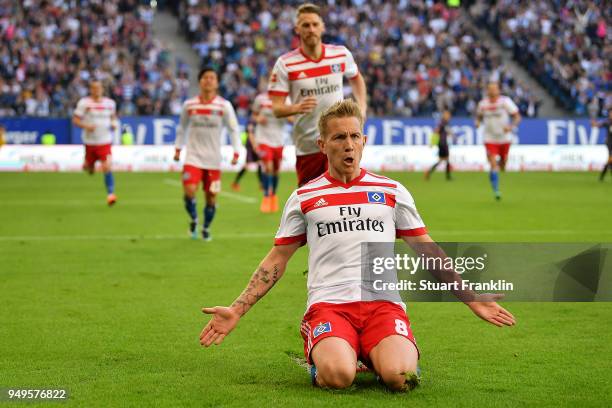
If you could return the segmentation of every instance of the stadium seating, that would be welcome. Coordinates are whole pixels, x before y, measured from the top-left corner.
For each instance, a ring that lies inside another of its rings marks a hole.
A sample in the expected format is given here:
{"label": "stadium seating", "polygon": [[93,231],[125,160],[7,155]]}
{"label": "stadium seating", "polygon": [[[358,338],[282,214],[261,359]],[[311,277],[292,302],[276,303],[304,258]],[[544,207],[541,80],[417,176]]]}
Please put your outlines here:
{"label": "stadium seating", "polygon": [[602,115],[605,108],[612,105],[612,69],[610,57],[611,48],[609,39],[611,8],[603,1],[589,1],[581,0],[569,2],[547,1],[516,1],[500,0],[493,3],[480,0],[473,10],[475,15],[482,24],[487,26],[504,45],[513,51],[514,58],[526,67],[545,87],[565,109],[572,111],[578,115]]}
{"label": "stadium seating", "polygon": [[[0,0],[0,116],[69,116],[77,100],[87,92],[87,80],[94,76],[105,80],[109,96],[117,100],[120,115],[152,115],[177,114],[190,91],[186,66],[175,70],[169,66],[170,51],[152,36],[151,29],[153,11],[140,0],[91,1],[89,7],[69,7],[67,2],[41,0],[22,2]],[[524,117],[538,116],[539,101],[529,88],[516,79],[502,64],[502,60],[465,20],[468,16],[459,9],[447,8],[444,2],[407,1],[393,2],[356,0],[331,2],[322,6],[327,28],[324,41],[346,45],[353,53],[366,79],[369,91],[370,116],[427,116],[447,105],[459,116],[472,115],[486,81],[496,77],[502,82],[502,91],[516,101]],[[581,116],[600,114],[612,103],[610,58],[610,45],[605,36],[610,13],[597,1],[578,0],[557,8],[554,1],[535,2],[499,0],[493,3],[477,0],[473,15],[479,23],[490,28],[504,46],[513,50],[515,58],[526,67],[565,108]],[[266,1],[266,8],[257,2],[182,0],[167,3],[175,8],[186,36],[204,64],[217,67],[223,72],[220,92],[234,103],[239,114],[246,114],[253,98],[279,55],[299,45],[292,31],[296,2]]]}
{"label": "stadium seating", "polygon": [[[354,1],[323,5],[322,9],[326,24],[325,42],[345,44],[352,52],[367,80],[371,114],[381,116],[428,116],[444,105],[450,106],[456,115],[471,115],[480,97],[483,84],[493,76],[501,80],[504,92],[516,100],[525,116],[537,116],[538,101],[527,88],[519,83],[501,64],[500,58],[467,26],[461,13],[456,9],[450,9],[439,3],[432,7],[426,2],[412,2]],[[240,107],[244,107],[257,91],[259,77],[268,75],[271,66],[279,55],[298,46],[298,40],[292,33],[295,4],[278,1],[266,1],[266,8],[260,8],[257,2],[214,2],[191,0],[183,0],[177,10],[186,35],[202,58],[203,64],[217,66],[226,72],[222,80],[222,92]]]}
{"label": "stadium seating", "polygon": [[177,114],[188,91],[185,73],[174,74],[168,66],[169,51],[153,39],[150,28],[153,14],[150,8],[139,4],[137,0],[116,0],[90,1],[88,7],[71,7],[70,2],[52,1],[27,1],[0,0],[0,116],[69,116],[78,99],[87,93],[87,80],[94,76],[104,81],[107,86],[107,93],[117,101],[120,114]]}

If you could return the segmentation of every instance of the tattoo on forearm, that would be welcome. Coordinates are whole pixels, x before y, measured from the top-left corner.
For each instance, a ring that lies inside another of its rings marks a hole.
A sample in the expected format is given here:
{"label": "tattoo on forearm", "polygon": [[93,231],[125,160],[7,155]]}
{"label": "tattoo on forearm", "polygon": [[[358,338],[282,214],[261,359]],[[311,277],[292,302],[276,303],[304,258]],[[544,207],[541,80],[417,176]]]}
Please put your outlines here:
{"label": "tattoo on forearm", "polygon": [[237,306],[240,308],[241,314],[245,313],[272,288],[279,278],[280,274],[280,269],[278,265],[274,264],[271,271],[261,266],[257,269],[251,278],[247,287],[237,299],[233,302],[232,307]]}

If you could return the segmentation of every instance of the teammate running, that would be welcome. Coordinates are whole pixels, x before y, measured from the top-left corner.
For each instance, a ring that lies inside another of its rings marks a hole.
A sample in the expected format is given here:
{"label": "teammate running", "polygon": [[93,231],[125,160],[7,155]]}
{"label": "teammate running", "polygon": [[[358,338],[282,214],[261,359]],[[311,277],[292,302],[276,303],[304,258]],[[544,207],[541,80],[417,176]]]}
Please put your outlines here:
{"label": "teammate running", "polygon": [[447,109],[445,109],[442,114],[441,120],[440,121],[434,132],[437,138],[438,152],[439,159],[425,174],[425,179],[428,180],[439,164],[446,162],[446,179],[451,181],[451,166],[449,162],[449,149],[448,138],[453,136],[450,127],[451,112]]}
{"label": "teammate running", "polygon": [[608,151],[608,159],[602,170],[600,174],[599,180],[603,181],[607,170],[609,169],[612,175],[612,106],[608,110],[608,118],[602,121],[598,122],[594,119],[591,123],[593,127],[602,127],[606,128],[607,132],[606,139],[606,144]]}
{"label": "teammate running", "polygon": [[[399,236],[420,254],[424,246],[438,248],[429,237],[410,193],[397,181],[369,173],[359,167],[366,140],[363,130],[363,117],[357,104],[349,99],[331,106],[319,119],[320,139],[318,144],[328,159],[329,171],[292,193],[286,204],[275,240],[275,245],[261,262],[246,288],[230,307],[203,308],[202,312],[213,315],[199,336],[202,346],[218,345],[235,328],[241,317],[265,295],[283,275],[288,261],[301,245],[309,244],[308,305],[301,327],[306,358],[313,365],[311,369],[313,383],[321,387],[346,388],[353,383],[359,359],[374,370],[391,390],[402,391],[413,389],[418,383],[416,372],[419,353],[403,305],[384,300],[362,301],[361,244],[368,242],[394,243]],[[512,325],[516,322],[511,314],[492,300],[501,295],[484,296],[464,291],[459,296],[476,315],[497,326]],[[451,270],[440,276],[442,280],[460,282],[460,276]]]}
{"label": "teammate running", "polygon": [[[317,145],[318,134],[317,124],[319,116],[330,106],[344,98],[343,87],[343,78],[347,78],[355,98],[364,115],[367,107],[366,96],[366,86],[351,53],[346,47],[321,43],[321,37],[325,30],[319,6],[307,3],[299,7],[296,14],[295,32],[300,38],[300,47],[283,55],[277,60],[273,69],[268,88],[276,117],[296,116],[292,135],[296,151],[296,168],[299,187],[324,173],[327,167],[327,159]],[[290,103],[286,102],[289,95]]]}
{"label": "teammate running", "polygon": [[83,169],[93,175],[95,168],[95,162],[100,161],[107,193],[107,203],[110,207],[118,201],[114,191],[114,178],[112,173],[111,156],[112,133],[119,127],[115,102],[111,99],[103,96],[103,86],[100,80],[92,80],[89,85],[90,95],[79,100],[74,111],[72,122],[76,126],[83,129],[82,138],[85,148],[85,156]]}
{"label": "teammate running", "polygon": [[499,187],[499,171],[505,171],[509,151],[513,135],[513,130],[517,129],[519,123],[521,118],[518,108],[514,102],[509,98],[500,94],[499,84],[496,82],[490,82],[487,86],[487,97],[478,102],[475,125],[477,129],[483,122],[483,137],[490,169],[489,178],[496,200],[501,200],[501,193]]}
{"label": "teammate running", "polygon": [[283,144],[284,128],[287,121],[283,119],[276,118],[272,109],[272,102],[267,92],[257,95],[254,101],[252,109],[253,113],[253,120],[255,123],[255,149],[262,162],[263,169],[262,180],[264,196],[260,207],[260,211],[266,213],[278,211],[278,198],[276,194],[279,180],[279,171],[282,159],[283,151]]}
{"label": "teammate running", "polygon": [[210,241],[212,237],[210,227],[216,212],[216,196],[221,190],[221,142],[223,126],[227,128],[234,150],[232,165],[236,164],[239,156],[239,127],[235,112],[230,102],[218,95],[218,77],[216,71],[211,68],[204,68],[197,74],[200,87],[200,95],[187,100],[183,105],[176,137],[174,161],[179,161],[181,150],[186,143],[187,149],[182,176],[185,208],[190,218],[189,230],[193,240],[198,238],[197,227],[198,221],[196,195],[198,184],[202,181],[206,201],[202,231],[202,236],[205,241]]}

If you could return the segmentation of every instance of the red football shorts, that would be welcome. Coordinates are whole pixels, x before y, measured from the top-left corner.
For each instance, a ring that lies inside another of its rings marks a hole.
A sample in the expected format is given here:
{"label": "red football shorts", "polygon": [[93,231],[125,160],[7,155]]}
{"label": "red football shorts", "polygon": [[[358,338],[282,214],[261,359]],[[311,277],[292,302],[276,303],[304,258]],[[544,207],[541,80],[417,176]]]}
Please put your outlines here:
{"label": "red football shorts", "polygon": [[507,159],[510,147],[510,143],[499,143],[501,144],[493,143],[485,143],[485,147],[486,149],[487,155],[498,156],[504,161]]}
{"label": "red football shorts", "polygon": [[323,174],[328,169],[328,163],[327,156],[320,152],[312,154],[299,156],[296,157],[296,168],[298,180],[298,187],[300,187],[307,183],[307,182],[316,178]]}
{"label": "red football shorts", "polygon": [[316,303],[309,308],[302,321],[301,328],[301,334],[304,340],[304,352],[308,362],[312,365],[311,351],[319,341],[328,337],[338,337],[347,341],[355,351],[359,360],[370,367],[369,353],[380,341],[391,335],[401,335],[409,340],[418,348],[407,316],[402,307],[394,303],[386,301],[359,301],[339,304],[327,303]]}
{"label": "red football shorts", "polygon": [[270,146],[265,144],[259,144],[257,153],[260,159],[265,162],[273,162],[274,171],[278,171],[282,160],[283,146],[275,147]]}
{"label": "red football shorts", "polygon": [[183,168],[182,181],[184,186],[194,184],[196,185],[203,181],[203,187],[204,191],[216,194],[221,191],[221,170],[203,169],[191,165],[185,164]]}
{"label": "red football shorts", "polygon": [[96,161],[106,161],[108,157],[112,155],[111,150],[111,144],[105,144],[103,145],[85,145],[85,164],[89,167],[93,166]]}

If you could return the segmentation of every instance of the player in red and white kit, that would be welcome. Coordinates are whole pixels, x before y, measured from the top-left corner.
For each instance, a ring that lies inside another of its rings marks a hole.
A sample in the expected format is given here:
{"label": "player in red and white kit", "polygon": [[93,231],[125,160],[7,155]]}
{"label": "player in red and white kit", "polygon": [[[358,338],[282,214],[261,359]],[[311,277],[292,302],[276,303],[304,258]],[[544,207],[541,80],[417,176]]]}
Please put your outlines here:
{"label": "player in red and white kit", "polygon": [[263,191],[264,196],[260,208],[261,211],[265,213],[278,211],[278,198],[276,194],[279,178],[279,171],[282,159],[283,151],[283,146],[284,130],[287,120],[278,118],[274,115],[272,108],[272,102],[267,92],[265,92],[256,96],[252,106],[253,120],[255,123],[255,149],[263,165],[262,179]]}
{"label": "player in red and white kit", "polygon": [[[344,98],[343,87],[343,78],[348,79],[353,94],[364,115],[367,109],[366,94],[366,86],[351,53],[346,47],[321,43],[321,38],[325,28],[318,6],[307,3],[299,7],[297,11],[295,31],[300,37],[300,47],[281,56],[276,62],[271,75],[268,88],[273,104],[274,113],[278,117],[296,116],[292,135],[296,151],[296,168],[299,187],[323,174],[327,167],[327,159],[316,144],[319,134],[317,127],[318,120],[322,112],[330,106]],[[290,103],[287,102],[288,95]]]}
{"label": "player in red and white kit", "polygon": [[[328,158],[329,170],[321,176],[295,191],[286,203],[273,248],[262,261],[247,287],[230,307],[203,308],[203,312],[214,315],[200,335],[201,345],[220,344],[247,311],[282,277],[289,259],[301,245],[309,244],[308,305],[301,327],[306,357],[316,367],[313,381],[321,387],[346,388],[354,381],[358,358],[376,371],[387,387],[398,391],[412,389],[419,383],[416,375],[418,352],[409,321],[401,304],[384,300],[362,301],[361,244],[367,242],[393,242],[399,236],[418,252],[421,245],[433,243],[427,232],[410,194],[401,184],[388,178],[369,173],[359,167],[366,138],[363,132],[363,118],[356,103],[347,99],[332,106],[322,115],[319,125],[321,132],[320,147]],[[498,326],[515,324],[514,317],[494,301],[480,301],[486,297],[473,294],[466,303],[476,315]],[[451,271],[455,282],[461,278]],[[500,295],[493,295],[487,299],[496,299]]]}
{"label": "player in red and white kit", "polygon": [[91,174],[94,173],[96,161],[100,161],[104,177],[107,194],[107,203],[110,207],[116,203],[117,198],[114,192],[114,178],[112,173],[111,156],[112,132],[118,129],[119,125],[116,110],[116,103],[111,99],[103,96],[103,86],[100,80],[92,80],[89,85],[90,95],[79,100],[73,114],[72,123],[83,130],[82,137],[85,148],[85,156],[83,169]]}
{"label": "player in red and white kit", "polygon": [[513,136],[513,131],[517,128],[521,118],[518,108],[514,102],[506,96],[500,94],[499,84],[496,82],[490,82],[487,86],[487,97],[482,100],[478,103],[475,124],[477,129],[483,123],[483,137],[490,169],[489,176],[496,200],[501,200],[501,193],[499,189],[499,170],[505,170],[508,155]]}
{"label": "player in red and white kit", "polygon": [[197,239],[197,218],[196,193],[198,185],[202,181],[206,201],[202,231],[202,235],[205,241],[211,241],[210,227],[216,211],[216,196],[221,190],[221,146],[224,127],[227,128],[234,150],[232,164],[237,164],[240,139],[239,126],[235,111],[231,103],[217,94],[218,88],[218,75],[212,68],[203,68],[198,75],[200,94],[185,101],[183,105],[177,130],[174,160],[179,161],[180,153],[185,144],[187,150],[182,175],[185,208],[190,218],[190,233],[193,239]]}

